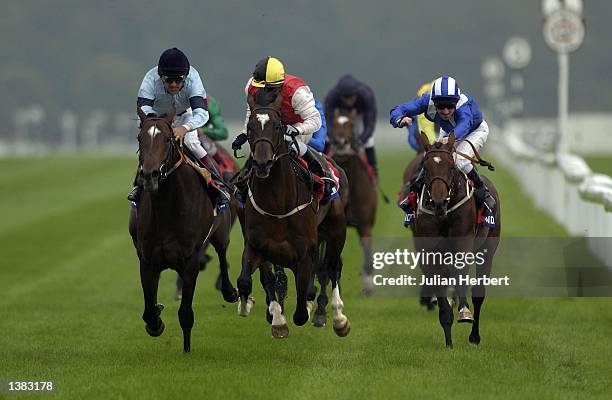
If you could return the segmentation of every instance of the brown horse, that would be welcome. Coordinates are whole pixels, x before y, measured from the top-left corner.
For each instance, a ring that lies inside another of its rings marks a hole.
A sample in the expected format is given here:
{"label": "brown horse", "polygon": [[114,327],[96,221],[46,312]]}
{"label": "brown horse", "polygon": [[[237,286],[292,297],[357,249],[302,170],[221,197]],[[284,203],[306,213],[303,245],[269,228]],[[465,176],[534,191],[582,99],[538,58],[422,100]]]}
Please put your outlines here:
{"label": "brown horse", "polygon": [[[233,188],[228,182],[233,174],[239,169],[238,165],[228,152],[218,143],[214,143],[209,137],[204,134],[199,135],[199,136],[203,146],[207,151],[214,146],[216,146],[217,152],[222,154],[222,158],[225,164],[224,166],[219,165],[219,172],[223,175],[222,177],[232,192]],[[204,271],[207,265],[213,258],[207,254],[208,242],[203,245],[199,258],[200,271]],[[229,231],[232,228],[237,216],[237,207],[235,199],[232,197],[230,201],[230,209],[231,215],[229,227]],[[177,274],[175,298],[177,300],[181,300],[183,284],[182,278]],[[223,285],[223,274],[220,270],[215,283],[215,288],[221,292]],[[218,229],[225,229],[224,225]],[[224,233],[219,232],[222,236]],[[226,235],[230,235],[228,231]]]}
{"label": "brown horse", "polygon": [[284,138],[285,130],[281,116],[282,95],[270,100],[262,89],[256,99],[249,95],[248,102],[251,112],[247,127],[251,154],[250,171],[248,175],[248,199],[244,205],[244,221],[241,220],[245,242],[242,269],[237,285],[240,297],[240,314],[246,316],[250,309],[249,296],[252,290],[252,273],[259,267],[261,282],[265,290],[268,307],[267,316],[274,338],[285,338],[289,333],[281,304],[277,300],[277,290],[284,282],[277,282],[271,265],[289,267],[294,272],[297,296],[296,310],[293,316],[294,323],[299,326],[303,325],[309,320],[312,304],[307,304],[307,294],[314,265],[319,258],[318,250],[324,241],[325,249],[322,259],[332,285],[333,328],[338,336],[346,336],[350,329],[350,322],[343,312],[343,303],[340,297],[339,286],[342,265],[341,257],[346,235],[346,224],[344,211],[347,199],[343,189],[347,186],[346,176],[342,173],[340,197],[320,209],[314,196],[314,183],[311,175],[300,163],[289,154],[289,145]]}
{"label": "brown horse", "polygon": [[[413,230],[416,248],[424,250],[426,254],[449,253],[456,255],[474,253],[476,261],[476,279],[490,275],[494,255],[498,245],[501,231],[500,208],[499,196],[492,182],[483,176],[485,183],[498,203],[494,213],[496,224],[495,228],[489,228],[477,222],[477,211],[471,187],[465,174],[456,168],[453,156],[455,151],[455,135],[451,133],[446,144],[440,143],[430,145],[426,135],[421,134],[418,139],[425,151],[423,160],[424,176],[424,186],[419,201],[419,205]],[[431,260],[420,265],[426,278],[427,285],[433,287],[434,293],[438,300],[440,323],[443,329],[447,348],[452,346],[451,329],[454,317],[452,307],[446,300],[446,286],[455,286],[458,297],[459,322],[473,322],[469,342],[477,346],[480,342],[479,322],[481,309],[485,296],[485,285],[479,284],[472,286],[472,299],[474,307],[473,319],[467,301],[467,285],[461,284],[459,278],[467,274],[467,268],[453,256],[451,265],[434,256]],[[452,278],[445,282],[444,278]]]}
{"label": "brown horse", "polygon": [[342,114],[338,108],[334,112],[332,125],[328,131],[329,147],[329,154],[334,160],[346,173],[349,183],[350,200],[347,211],[347,224],[357,230],[360,240],[363,258],[362,271],[362,292],[368,296],[373,291],[372,242],[372,230],[375,222],[377,205],[377,195],[375,183],[370,176],[367,163],[361,150],[361,143],[354,137],[357,114],[356,108],[347,114]]}
{"label": "brown horse", "polygon": [[185,164],[185,157],[173,136],[171,125],[173,114],[162,118],[148,118],[138,109],[141,125],[138,137],[140,166],[138,178],[143,185],[144,189],[138,208],[131,211],[129,228],[140,262],[140,270],[145,309],[142,317],[148,334],[155,337],[160,336],[164,330],[164,324],[160,317],[163,306],[157,303],[157,292],[160,272],[168,267],[176,270],[184,282],[182,299],[178,314],[183,334],[183,350],[189,353],[191,346],[191,331],[194,321],[192,304],[199,268],[198,259],[203,243],[210,240],[219,256],[223,278],[223,294],[226,301],[233,302],[238,298],[227,274],[228,265],[226,255],[229,239],[230,214],[226,212],[214,217],[214,208],[200,175],[191,167]]}

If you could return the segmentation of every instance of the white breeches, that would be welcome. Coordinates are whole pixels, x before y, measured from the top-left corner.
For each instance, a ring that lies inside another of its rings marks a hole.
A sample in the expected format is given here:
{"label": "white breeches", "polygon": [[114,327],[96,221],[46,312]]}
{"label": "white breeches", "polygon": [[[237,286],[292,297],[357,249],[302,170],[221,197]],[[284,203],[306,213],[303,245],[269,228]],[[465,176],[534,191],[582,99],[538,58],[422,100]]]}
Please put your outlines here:
{"label": "white breeches", "polygon": [[[199,159],[200,159],[206,156],[207,152],[202,145],[200,141],[197,133],[197,129],[187,132],[184,137],[183,142],[192,153]],[[192,111],[189,107],[183,114],[174,118],[172,125],[173,128],[181,126],[191,119],[192,115]]]}
{"label": "white breeches", "polygon": [[[474,157],[474,152],[471,146],[466,140],[469,140],[474,146],[477,151],[480,151],[486,142],[489,132],[488,124],[484,120],[478,127],[478,128],[460,140],[456,146],[456,150],[471,157]],[[471,161],[455,153],[454,154],[455,164],[460,170],[467,174],[474,168]],[[439,137],[447,136],[448,134],[441,130]]]}

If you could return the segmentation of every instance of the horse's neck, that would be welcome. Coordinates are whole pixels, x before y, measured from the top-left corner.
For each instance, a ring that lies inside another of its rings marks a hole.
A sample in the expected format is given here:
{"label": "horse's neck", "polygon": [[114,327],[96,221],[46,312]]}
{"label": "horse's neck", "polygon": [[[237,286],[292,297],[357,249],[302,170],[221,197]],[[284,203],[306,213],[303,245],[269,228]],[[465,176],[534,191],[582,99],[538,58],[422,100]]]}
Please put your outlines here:
{"label": "horse's neck", "polygon": [[274,205],[278,207],[294,207],[298,192],[298,179],[292,167],[288,155],[277,161],[271,169],[268,178],[264,179],[260,179],[255,176],[252,182],[252,186],[251,190],[256,197],[258,203]]}
{"label": "horse's neck", "polygon": [[453,181],[453,184],[455,189],[451,200],[451,204],[454,204],[460,201],[467,195],[466,188],[466,178],[463,173],[459,170],[456,171]]}

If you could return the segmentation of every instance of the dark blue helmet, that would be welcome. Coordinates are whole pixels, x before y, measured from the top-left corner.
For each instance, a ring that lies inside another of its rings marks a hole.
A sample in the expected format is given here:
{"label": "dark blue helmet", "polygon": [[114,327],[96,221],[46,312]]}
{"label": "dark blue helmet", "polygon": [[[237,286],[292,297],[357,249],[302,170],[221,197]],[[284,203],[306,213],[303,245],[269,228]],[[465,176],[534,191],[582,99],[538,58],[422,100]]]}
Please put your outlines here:
{"label": "dark blue helmet", "polygon": [[180,50],[176,48],[172,48],[164,51],[159,58],[158,67],[158,74],[161,76],[183,76],[189,74],[190,65],[187,56]]}

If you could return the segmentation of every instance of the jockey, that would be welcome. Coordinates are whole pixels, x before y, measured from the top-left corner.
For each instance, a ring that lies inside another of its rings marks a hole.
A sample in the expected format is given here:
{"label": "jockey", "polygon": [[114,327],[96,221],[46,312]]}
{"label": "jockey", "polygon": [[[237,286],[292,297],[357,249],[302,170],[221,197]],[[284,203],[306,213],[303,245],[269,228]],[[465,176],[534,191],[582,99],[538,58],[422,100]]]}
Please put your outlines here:
{"label": "jockey", "polygon": [[[436,140],[439,128],[435,123],[427,119],[424,114],[419,114],[416,119],[412,124],[406,126],[408,132],[407,137],[408,143],[414,150],[418,152],[420,148],[417,138],[420,132],[424,132],[428,138],[430,143],[433,144]],[[417,92],[417,98],[431,91],[432,82],[427,82],[422,85]]]}
{"label": "jockey", "polygon": [[[206,100],[208,107],[209,118],[205,125],[197,129],[198,135],[205,150],[215,161],[222,172],[223,170],[222,166],[227,164],[227,160],[225,160],[222,153],[218,151],[218,148],[215,142],[225,140],[228,138],[228,130],[221,112],[220,104],[215,98],[209,95]],[[229,172],[231,175],[232,171]]]}
{"label": "jockey", "polygon": [[[320,111],[316,107],[314,97],[309,86],[301,78],[285,73],[283,64],[277,59],[272,57],[266,57],[257,63],[252,77],[248,80],[245,90],[246,95],[255,96],[258,90],[262,90],[279,93],[283,97],[282,108],[282,121],[286,127],[285,139],[290,145],[293,154],[299,154],[306,162],[310,171],[321,177],[325,177],[324,168],[307,146],[313,135],[322,128],[322,117]],[[238,135],[232,144],[232,149],[237,150],[248,140],[247,131],[247,126],[250,116],[250,109],[247,105],[245,121],[242,133]],[[334,193],[334,183],[329,179],[324,179],[324,194],[320,203],[324,205],[328,202]],[[237,182],[235,195],[238,200],[243,203],[246,199],[246,181],[243,185]],[[298,149],[296,149],[291,138],[296,137]]]}
{"label": "jockey", "polygon": [[[159,59],[158,66],[151,69],[145,75],[138,92],[137,106],[148,116],[161,116],[170,112],[174,109],[176,115],[172,123],[173,132],[176,138],[181,139],[194,156],[207,168],[213,172],[215,189],[209,189],[209,193],[216,205],[218,211],[224,211],[229,205],[229,196],[222,188],[224,184],[217,178],[219,174],[215,165],[208,156],[206,151],[202,146],[197,134],[197,129],[205,125],[209,119],[209,114],[206,102],[206,93],[198,72],[189,62],[185,54],[177,48],[172,48],[164,51]],[[135,186],[127,199],[136,203],[140,200],[141,187]]]}
{"label": "jockey", "polygon": [[[482,114],[475,101],[468,95],[462,94],[455,80],[451,77],[444,76],[435,80],[430,91],[414,99],[393,108],[390,112],[390,122],[393,127],[400,128],[412,124],[414,117],[423,113],[428,120],[440,125],[440,132],[439,139],[446,137],[453,131],[459,143],[456,147],[458,151],[473,157],[474,153],[467,140],[471,142],[477,150],[482,148],[487,139],[489,132],[488,125],[483,119]],[[474,184],[475,191],[474,193],[477,207],[485,205],[489,214],[495,208],[495,201],[484,184],[479,174],[472,164],[470,160],[454,153],[454,157],[457,168],[464,172]],[[407,213],[406,226],[414,223],[415,213],[411,206],[407,196],[399,205]],[[411,181],[410,191],[418,194],[420,179],[423,175],[421,170],[416,178]]]}
{"label": "jockey", "polygon": [[366,157],[368,162],[378,177],[378,175],[373,133],[375,128],[377,112],[376,102],[374,92],[371,87],[356,79],[352,75],[348,74],[341,77],[337,83],[328,93],[325,100],[325,113],[327,117],[327,124],[330,125],[334,114],[334,109],[338,108],[340,111],[349,112],[353,109],[357,110],[359,117],[358,122],[355,126],[355,135],[364,146]]}

